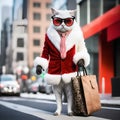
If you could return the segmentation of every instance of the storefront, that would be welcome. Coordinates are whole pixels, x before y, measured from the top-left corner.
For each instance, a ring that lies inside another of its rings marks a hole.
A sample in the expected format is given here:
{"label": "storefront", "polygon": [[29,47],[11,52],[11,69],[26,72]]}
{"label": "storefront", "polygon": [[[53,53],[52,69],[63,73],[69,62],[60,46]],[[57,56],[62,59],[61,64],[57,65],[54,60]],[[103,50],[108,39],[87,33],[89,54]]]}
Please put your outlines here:
{"label": "storefront", "polygon": [[[99,54],[98,60],[99,66],[99,76],[98,78],[99,88],[100,94],[102,91],[102,86],[104,81],[105,87],[105,92],[106,94],[109,93],[111,94],[112,92],[112,88],[111,79],[116,77],[120,77],[120,5],[118,5],[104,14],[94,20],[90,23],[82,27],[82,28],[84,35],[85,39],[89,38],[97,33],[99,34]],[[120,79],[119,80],[120,82]]]}

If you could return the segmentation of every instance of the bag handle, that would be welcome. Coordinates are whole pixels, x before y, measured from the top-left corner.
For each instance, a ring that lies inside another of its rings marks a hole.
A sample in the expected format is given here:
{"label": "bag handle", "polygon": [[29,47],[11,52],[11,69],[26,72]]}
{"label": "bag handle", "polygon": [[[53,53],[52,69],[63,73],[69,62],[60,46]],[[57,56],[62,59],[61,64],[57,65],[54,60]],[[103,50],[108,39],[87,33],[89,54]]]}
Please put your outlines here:
{"label": "bag handle", "polygon": [[80,66],[82,67],[78,67],[77,76],[82,76],[81,73],[82,72],[83,72],[83,76],[86,76],[87,75],[87,71],[84,65]]}

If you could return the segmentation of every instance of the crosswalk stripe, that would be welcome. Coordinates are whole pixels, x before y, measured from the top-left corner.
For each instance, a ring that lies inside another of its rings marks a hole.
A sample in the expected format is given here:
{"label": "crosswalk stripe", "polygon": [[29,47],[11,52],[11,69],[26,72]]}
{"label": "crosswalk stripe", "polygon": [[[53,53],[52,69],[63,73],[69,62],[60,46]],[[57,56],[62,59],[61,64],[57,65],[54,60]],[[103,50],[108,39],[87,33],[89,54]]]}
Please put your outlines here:
{"label": "crosswalk stripe", "polygon": [[110,107],[102,107],[103,109],[114,110],[120,110],[120,108]]}
{"label": "crosswalk stripe", "polygon": [[80,116],[79,117],[75,116],[69,117],[71,116],[63,115],[63,114],[59,116],[53,116],[53,113],[49,112],[34,108],[26,106],[20,105],[13,103],[2,101],[0,101],[0,104],[8,108],[10,108],[17,111],[25,113],[31,115],[35,116],[39,118],[41,118],[47,120],[57,120],[55,119],[60,120],[74,120],[72,119],[77,120],[81,120],[79,119],[86,120],[86,119],[93,120],[108,120],[106,119],[100,118],[92,116],[86,117],[88,118]]}

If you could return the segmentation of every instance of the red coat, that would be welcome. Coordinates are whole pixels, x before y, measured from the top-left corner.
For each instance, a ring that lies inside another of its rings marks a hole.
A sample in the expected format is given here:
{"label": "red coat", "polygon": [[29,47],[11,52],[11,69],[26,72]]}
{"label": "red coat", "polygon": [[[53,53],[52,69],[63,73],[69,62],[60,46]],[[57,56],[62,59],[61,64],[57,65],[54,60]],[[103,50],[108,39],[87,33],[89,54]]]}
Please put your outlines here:
{"label": "red coat", "polygon": [[90,60],[90,58],[86,48],[82,32],[77,24],[74,25],[74,27],[70,33],[67,37],[65,42],[66,48],[66,57],[65,59],[61,59],[60,50],[60,44],[61,40],[60,36],[56,30],[54,28],[52,24],[51,24],[47,31],[47,33],[45,37],[44,47],[43,50],[41,57],[36,57],[35,61],[34,59],[34,63],[35,69],[37,65],[41,65],[42,67],[46,72],[44,78],[47,82],[48,84],[55,85],[59,84],[61,80],[61,78],[63,82],[68,83],[71,81],[71,77],[75,77],[76,76],[76,72],[77,68],[76,65],[77,63],[80,59],[84,59],[85,65],[86,66],[89,64]]}
{"label": "red coat", "polygon": [[46,36],[44,46],[42,56],[40,57],[47,58],[45,59],[49,60],[48,71],[49,74],[61,74],[75,72],[76,70],[76,66],[73,61],[73,57],[75,53],[75,45],[68,51],[67,52],[66,58],[65,59],[61,59],[60,52],[61,51],[57,51],[59,50],[52,44],[47,35]]}

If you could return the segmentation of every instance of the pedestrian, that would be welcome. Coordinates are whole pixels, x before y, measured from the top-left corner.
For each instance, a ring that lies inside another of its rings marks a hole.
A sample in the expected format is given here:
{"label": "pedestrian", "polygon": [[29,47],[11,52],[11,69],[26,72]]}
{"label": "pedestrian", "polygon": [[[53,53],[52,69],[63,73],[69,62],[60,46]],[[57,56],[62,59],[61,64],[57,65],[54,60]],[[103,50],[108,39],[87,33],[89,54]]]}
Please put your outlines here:
{"label": "pedestrian", "polygon": [[52,8],[52,16],[51,23],[49,27],[45,36],[45,39],[43,51],[41,56],[36,58],[34,61],[34,65],[36,68],[36,73],[41,75],[42,71],[47,71],[47,72],[44,77],[44,78],[47,82],[49,84],[53,85],[53,90],[56,97],[57,107],[56,111],[55,111],[54,115],[60,115],[62,110],[62,96],[63,90],[64,88],[67,97],[68,107],[68,115],[71,116],[73,115],[72,106],[72,96],[71,81],[71,77],[75,77],[77,74],[77,67],[83,65],[88,66],[89,62],[90,62],[90,58],[86,48],[83,36],[83,34],[78,24],[76,23],[75,18],[75,10],[57,10]]}

